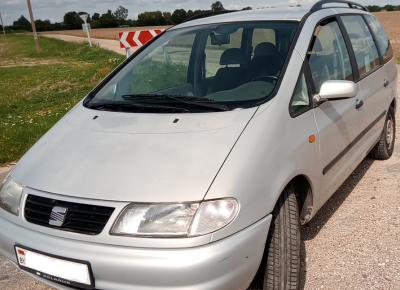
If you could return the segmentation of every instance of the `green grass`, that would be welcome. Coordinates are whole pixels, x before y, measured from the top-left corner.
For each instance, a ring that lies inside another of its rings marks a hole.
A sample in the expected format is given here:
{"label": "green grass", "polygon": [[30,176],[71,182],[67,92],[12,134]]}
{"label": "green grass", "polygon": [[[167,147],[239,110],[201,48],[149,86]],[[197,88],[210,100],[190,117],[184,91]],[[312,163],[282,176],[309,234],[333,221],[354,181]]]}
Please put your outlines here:
{"label": "green grass", "polygon": [[111,71],[125,58],[121,55],[98,47],[90,47],[86,44],[73,43],[44,37],[39,37],[41,53],[36,52],[33,36],[21,35],[9,35],[0,37],[0,164],[6,163],[17,160],[49,129]]}
{"label": "green grass", "polygon": [[396,63],[399,64],[400,64],[400,57],[396,57]]}

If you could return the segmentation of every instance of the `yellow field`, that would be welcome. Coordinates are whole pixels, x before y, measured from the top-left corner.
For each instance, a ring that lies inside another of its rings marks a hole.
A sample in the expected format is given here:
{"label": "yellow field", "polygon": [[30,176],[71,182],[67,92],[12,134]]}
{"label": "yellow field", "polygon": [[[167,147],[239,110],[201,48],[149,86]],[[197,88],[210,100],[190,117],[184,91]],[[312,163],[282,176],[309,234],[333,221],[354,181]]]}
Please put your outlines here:
{"label": "yellow field", "polygon": [[372,13],[380,20],[386,31],[390,39],[392,45],[394,49],[395,56],[400,57],[400,11],[395,11],[393,12],[386,12]]}

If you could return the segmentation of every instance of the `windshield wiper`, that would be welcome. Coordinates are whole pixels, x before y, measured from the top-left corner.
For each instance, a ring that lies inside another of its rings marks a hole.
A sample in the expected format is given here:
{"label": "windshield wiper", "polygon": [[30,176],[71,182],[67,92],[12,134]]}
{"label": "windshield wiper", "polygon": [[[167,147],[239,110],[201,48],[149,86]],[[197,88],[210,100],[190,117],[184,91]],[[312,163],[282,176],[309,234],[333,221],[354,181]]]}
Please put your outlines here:
{"label": "windshield wiper", "polygon": [[212,104],[214,100],[206,98],[193,97],[189,96],[171,95],[167,94],[130,94],[128,95],[124,95],[121,97],[125,100],[148,100],[153,99],[164,100],[168,99],[173,100],[190,105],[200,106],[219,110],[224,111],[228,110],[227,106],[222,104]]}
{"label": "windshield wiper", "polygon": [[101,108],[120,111],[128,109],[131,109],[137,111],[166,111],[180,113],[186,113],[190,112],[186,109],[177,107],[170,106],[156,105],[143,104],[119,103],[99,103],[97,104],[93,104],[89,106],[89,108],[96,109],[103,109]]}

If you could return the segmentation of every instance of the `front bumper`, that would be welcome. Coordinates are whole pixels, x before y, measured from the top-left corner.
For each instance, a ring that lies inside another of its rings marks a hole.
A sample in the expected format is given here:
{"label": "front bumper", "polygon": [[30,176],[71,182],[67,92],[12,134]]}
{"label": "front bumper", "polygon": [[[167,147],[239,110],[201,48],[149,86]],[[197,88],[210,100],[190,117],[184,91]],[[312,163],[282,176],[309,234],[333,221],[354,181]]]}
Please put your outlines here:
{"label": "front bumper", "polygon": [[[69,258],[87,261],[91,263],[96,286],[96,289],[128,290],[165,289],[191,289],[195,290],[230,289],[246,289],[249,285],[257,272],[263,254],[271,219],[271,214],[251,226],[227,238],[202,246],[191,248],[167,249],[145,248],[135,248],[86,242],[57,237],[37,232],[10,222],[0,217],[0,253],[16,265],[17,262],[13,245],[17,243],[42,252]],[[66,287],[35,276],[39,280],[58,289],[72,289]]]}

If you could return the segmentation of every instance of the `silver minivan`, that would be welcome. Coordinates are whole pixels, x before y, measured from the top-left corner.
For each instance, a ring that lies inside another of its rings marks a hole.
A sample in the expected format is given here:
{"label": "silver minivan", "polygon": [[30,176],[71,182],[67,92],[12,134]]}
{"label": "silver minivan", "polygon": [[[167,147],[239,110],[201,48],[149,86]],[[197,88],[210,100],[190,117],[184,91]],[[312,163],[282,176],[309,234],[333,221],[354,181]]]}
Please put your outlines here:
{"label": "silver minivan", "polygon": [[392,156],[395,139],[395,113],[397,102],[397,71],[390,42],[379,21],[361,5],[346,1],[319,1],[311,8],[264,9],[247,11],[202,14],[171,28],[153,39],[126,60],[67,114],[32,147],[13,169],[2,185],[0,195],[0,253],[29,275],[58,289],[110,289],[114,290],[175,289],[247,289],[259,268],[264,269],[264,289],[298,289],[300,265],[300,225],[307,223],[367,155],[383,160]]}

